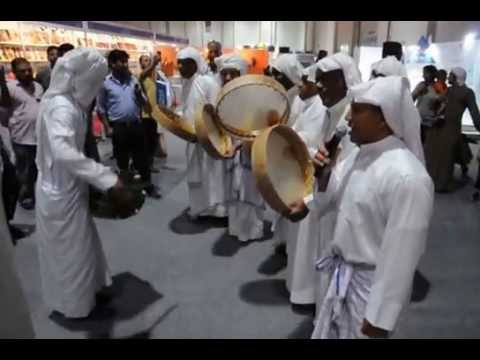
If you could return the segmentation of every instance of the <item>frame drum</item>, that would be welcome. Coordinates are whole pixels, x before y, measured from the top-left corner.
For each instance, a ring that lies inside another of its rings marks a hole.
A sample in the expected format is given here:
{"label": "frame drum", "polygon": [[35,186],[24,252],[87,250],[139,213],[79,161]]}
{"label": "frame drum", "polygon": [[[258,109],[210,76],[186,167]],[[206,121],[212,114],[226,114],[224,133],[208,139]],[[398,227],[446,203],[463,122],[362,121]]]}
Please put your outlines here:
{"label": "frame drum", "polygon": [[174,134],[183,139],[190,142],[196,142],[197,138],[194,126],[173,111],[163,106],[159,105],[155,106],[152,112],[152,117],[162,126]]}
{"label": "frame drum", "polygon": [[286,123],[289,117],[290,109],[286,92],[282,85],[272,78],[262,75],[245,75],[232,80],[223,87],[219,95],[217,103],[217,114],[220,124],[225,130],[229,134],[242,139],[252,139],[256,137],[260,131],[271,126]]}
{"label": "frame drum", "polygon": [[209,105],[205,105],[202,111],[197,111],[195,119],[195,129],[197,136],[199,142],[207,153],[214,158],[219,159],[225,159],[233,147],[232,141],[231,137],[227,134],[225,132],[218,122],[218,118],[214,114],[215,110],[213,106],[211,112],[206,110]]}
{"label": "frame drum", "polygon": [[304,143],[294,130],[287,126],[283,125],[279,125],[267,129],[261,132],[253,142],[252,153],[252,167],[259,191],[271,208],[280,213],[283,213],[289,210],[289,205],[302,199],[313,191],[314,177],[314,168],[307,149]]}

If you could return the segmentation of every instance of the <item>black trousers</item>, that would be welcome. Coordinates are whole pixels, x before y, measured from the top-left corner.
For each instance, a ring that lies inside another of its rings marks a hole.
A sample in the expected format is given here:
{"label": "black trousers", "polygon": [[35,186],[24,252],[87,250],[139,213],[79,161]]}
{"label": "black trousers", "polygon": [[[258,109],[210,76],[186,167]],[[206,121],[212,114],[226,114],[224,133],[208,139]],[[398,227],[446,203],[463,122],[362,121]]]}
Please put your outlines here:
{"label": "black trousers", "polygon": [[117,162],[118,168],[122,171],[128,171],[130,159],[133,161],[133,165],[140,175],[145,183],[150,184],[151,182],[151,174],[148,159],[146,144],[145,130],[142,123],[139,121],[134,122],[113,122],[113,135],[112,142],[114,146],[114,152]]}
{"label": "black trousers", "polygon": [[7,221],[11,221],[14,217],[15,212],[17,204],[19,192],[20,188],[16,172],[15,166],[11,163],[7,153],[0,145],[0,149],[3,162],[2,186],[2,192],[4,207],[5,212]]}
{"label": "black trousers", "polygon": [[91,112],[88,116],[88,126],[85,145],[85,155],[90,158],[100,163],[100,156],[98,150],[97,144],[92,129],[92,117]]}
{"label": "black trousers", "polygon": [[12,145],[16,158],[17,177],[20,185],[19,200],[21,202],[26,199],[35,199],[35,184],[38,172],[35,162],[37,145],[26,145],[14,143]]}
{"label": "black trousers", "polygon": [[157,131],[158,127],[157,123],[154,119],[150,118],[143,118],[142,123],[144,127],[146,140],[146,150],[148,158],[148,163],[150,167],[152,166],[154,161],[154,157],[159,146],[159,137]]}
{"label": "black trousers", "polygon": [[427,126],[421,125],[421,140],[422,144],[425,144],[427,133],[430,128]]}

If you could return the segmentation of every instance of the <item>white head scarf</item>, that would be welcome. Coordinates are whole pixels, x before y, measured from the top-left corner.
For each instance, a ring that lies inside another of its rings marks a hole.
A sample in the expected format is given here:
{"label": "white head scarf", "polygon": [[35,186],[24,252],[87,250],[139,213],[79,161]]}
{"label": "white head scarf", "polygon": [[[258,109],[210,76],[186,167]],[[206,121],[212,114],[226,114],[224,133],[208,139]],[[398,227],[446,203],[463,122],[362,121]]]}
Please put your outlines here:
{"label": "white head scarf", "polygon": [[241,75],[246,75],[248,68],[248,64],[240,55],[234,54],[226,54],[219,57],[215,58],[215,63],[217,66],[219,72],[225,69],[235,69],[239,71]]}
{"label": "white head scarf", "polygon": [[451,71],[455,76],[456,77],[456,81],[458,86],[462,86],[465,85],[467,75],[465,69],[464,69],[460,67],[456,67],[451,70]]}
{"label": "white head scarf", "polygon": [[[328,72],[340,69],[343,71],[344,77],[346,82],[347,88],[349,88],[361,82],[361,74],[353,58],[349,56],[342,53],[337,53],[335,54],[324,58],[317,62],[316,65],[317,69],[319,69],[324,72]],[[313,76],[309,76],[309,81],[315,82],[315,73],[313,73]]]}
{"label": "white head scarf", "polygon": [[307,76],[307,81],[314,83],[315,83],[315,75],[317,67],[317,65],[315,64],[313,64],[303,69],[302,72],[302,77],[305,76]]}
{"label": "white head scarf", "polygon": [[201,75],[205,74],[208,70],[208,67],[204,59],[198,50],[192,47],[186,47],[178,52],[177,57],[178,60],[189,59],[191,59],[195,61],[197,65],[197,73]]}
{"label": "white head scarf", "polygon": [[282,54],[276,59],[272,65],[272,69],[273,68],[282,73],[295,85],[301,84],[302,75],[303,67],[297,59],[297,57],[293,54]]}
{"label": "white head scarf", "polygon": [[77,48],[67,53],[62,57],[58,59],[52,72],[50,85],[42,100],[44,101],[58,95],[71,95],[76,102],[85,110],[89,108],[100,89],[108,72],[108,68],[106,59],[101,53],[94,49],[86,48]]}
{"label": "white head scarf", "polygon": [[368,82],[355,86],[350,90],[350,94],[355,102],[371,104],[380,107],[387,123],[397,137],[401,139],[412,153],[424,164],[424,154],[420,136],[420,126],[421,120],[417,109],[412,99],[407,79],[399,76],[390,76],[377,78]]}
{"label": "white head scarf", "polygon": [[407,77],[406,69],[402,63],[394,56],[388,56],[377,62],[372,65],[372,72],[374,71],[378,74],[385,76],[396,76]]}

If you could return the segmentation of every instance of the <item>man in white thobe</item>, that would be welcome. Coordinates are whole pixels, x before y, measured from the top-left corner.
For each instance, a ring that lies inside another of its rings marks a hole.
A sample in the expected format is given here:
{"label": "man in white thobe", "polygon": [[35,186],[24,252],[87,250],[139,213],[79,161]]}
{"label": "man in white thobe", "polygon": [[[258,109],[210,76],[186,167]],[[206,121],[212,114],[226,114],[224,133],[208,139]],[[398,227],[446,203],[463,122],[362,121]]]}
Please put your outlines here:
{"label": "man in white thobe", "polygon": [[86,157],[83,152],[87,129],[87,110],[100,89],[108,70],[105,58],[98,51],[91,49],[77,49],[69,52],[57,62],[52,74],[50,86],[42,100],[37,126],[38,149],[36,161],[39,171],[39,175],[36,188],[37,204],[36,215],[36,229],[38,236],[38,247],[43,297],[47,306],[69,318],[86,318],[96,306],[96,296],[104,287],[112,284],[101,242],[89,208],[89,184],[102,191],[122,189],[122,185],[117,175],[108,168]]}
{"label": "man in white thobe", "polygon": [[[286,125],[290,127],[294,125],[296,120],[303,109],[304,103],[298,96],[300,87],[302,83],[303,67],[294,54],[282,54],[273,61],[271,69],[272,77],[282,85],[287,92],[287,96],[290,107],[290,115]],[[286,255],[286,245],[289,238],[296,236],[298,229],[298,224],[292,224],[286,219],[279,214],[275,212],[268,206],[266,212],[269,220],[272,220],[272,230],[274,234],[274,243],[276,247],[275,251]]]}
{"label": "man in white thobe", "polygon": [[2,181],[3,165],[2,158],[0,155],[0,339],[25,339],[34,337],[34,331],[27,303],[15,268],[14,253],[14,248],[10,237],[10,233],[5,215],[2,192]]}
{"label": "man in white thobe", "polygon": [[[189,215],[193,220],[202,217],[214,217],[223,218],[227,216],[227,207],[226,203],[228,194],[227,162],[215,159],[208,154],[199,143],[188,143],[186,151],[187,155],[187,180],[190,204]],[[205,104],[215,104],[220,89],[217,83],[210,77],[206,75],[207,66],[200,53],[190,46],[181,50],[178,54],[179,70],[182,77],[182,117],[193,125],[197,112],[201,112]]]}
{"label": "man in white thobe", "polygon": [[[394,330],[402,310],[409,302],[415,269],[425,249],[434,198],[433,183],[426,170],[423,161],[423,151],[420,139],[420,118],[411,97],[407,80],[398,76],[375,79],[351,89],[352,102],[349,120],[351,128],[351,140],[359,146],[334,166],[326,192],[315,192],[315,201],[309,205],[321,213],[330,207],[337,209],[337,216],[333,238],[325,254],[317,263],[317,268],[323,275],[325,295],[312,338],[348,338],[387,337]],[[326,151],[322,148],[315,157],[315,161],[321,169],[327,162],[332,166]],[[334,160],[336,154],[330,154]]]}
{"label": "man in white thobe", "polygon": [[[261,195],[258,191],[255,178],[252,172],[251,157],[251,143],[245,142],[243,143],[239,140],[234,140],[235,144],[235,150],[241,149],[238,153],[236,150],[232,160],[226,160],[230,173],[231,185],[230,196],[228,206],[228,231],[229,235],[234,236],[241,242],[260,239],[264,236],[264,218],[265,204]],[[223,55],[215,59],[216,66],[222,81],[222,87],[230,81],[246,74],[248,70],[248,63],[240,56],[236,54]]]}
{"label": "man in white thobe", "polygon": [[299,93],[299,87],[302,83],[303,67],[294,54],[282,54],[272,63],[272,76],[286,89],[289,103],[291,107],[290,116],[287,125],[292,127],[301,110],[302,112],[303,102],[297,97]]}
{"label": "man in white thobe", "polygon": [[[317,67],[314,78],[311,72],[308,79],[316,81],[320,97],[323,103],[327,108],[323,131],[324,143],[329,142],[332,138],[337,129],[348,127],[346,116],[349,110],[349,105],[348,90],[361,82],[361,74],[353,58],[342,53],[336,53],[336,54],[326,57],[316,63]],[[318,226],[318,233],[317,258],[323,256],[324,250],[333,236],[334,227],[336,216],[335,210],[320,213],[313,211],[311,222],[314,222],[313,217],[317,218]],[[316,290],[315,299],[316,307],[315,322],[320,310],[323,299],[322,290],[320,286],[319,272],[315,272],[316,282]],[[340,143],[342,150],[340,157],[344,159],[356,146],[351,142],[349,136],[344,136]],[[306,201],[312,201],[313,197],[311,195]]]}
{"label": "man in white thobe", "polygon": [[[356,84],[360,83],[360,72],[353,59],[346,55],[339,53],[322,59],[306,71],[308,81],[317,84],[319,95],[326,110],[321,121],[323,127],[320,133],[318,141],[315,145],[327,143],[333,136],[337,128],[344,127],[348,124],[345,118],[349,108],[349,104],[347,96],[348,89]],[[328,241],[332,238],[334,222],[337,214],[333,211],[320,214],[313,210],[311,215],[300,223],[301,232],[297,231],[299,224],[290,222],[287,218],[283,218],[280,225],[290,230],[288,239],[294,239],[299,235],[300,243],[310,243],[309,249],[316,252],[311,255],[316,259],[322,255]],[[318,286],[319,273],[315,271],[314,263],[309,271],[305,267],[303,281],[298,284],[304,291],[293,291],[299,295],[292,294],[291,301],[307,303],[307,301],[316,303],[316,317],[320,308],[322,300],[321,290]],[[355,147],[348,137],[344,137],[341,142],[343,157]],[[313,275],[313,286],[315,293],[313,297],[311,294],[312,282]],[[314,199],[312,195],[305,200],[310,202]],[[287,271],[287,280],[289,275]]]}
{"label": "man in white thobe", "polygon": [[[286,286],[290,293],[290,301],[295,304],[311,304],[315,303],[315,279],[316,273],[314,265],[317,257],[318,235],[318,223],[315,218],[312,222],[310,214],[299,223],[293,223],[286,219],[281,221],[289,223],[284,226],[292,230],[288,232],[293,236],[287,239],[287,251],[288,257],[286,275]],[[320,147],[326,140],[322,132],[324,127],[323,123],[326,115],[326,109],[318,95],[318,91],[314,81],[309,81],[308,76],[315,72],[317,66],[313,65],[303,71],[302,83],[298,97],[303,103],[303,108],[292,127],[304,142],[312,158]]]}

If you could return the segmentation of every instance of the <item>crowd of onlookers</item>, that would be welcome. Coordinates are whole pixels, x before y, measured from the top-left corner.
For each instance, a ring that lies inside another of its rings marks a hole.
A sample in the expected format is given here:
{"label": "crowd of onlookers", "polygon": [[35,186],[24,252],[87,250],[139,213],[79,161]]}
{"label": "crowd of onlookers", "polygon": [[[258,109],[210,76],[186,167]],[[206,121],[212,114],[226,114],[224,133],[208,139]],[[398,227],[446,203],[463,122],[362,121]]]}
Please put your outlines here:
{"label": "crowd of onlookers", "polygon": [[[94,123],[101,123],[102,134],[112,138],[113,152],[118,172],[140,176],[148,197],[161,198],[160,190],[151,182],[151,173],[160,171],[154,166],[154,157],[166,158],[167,154],[163,133],[159,133],[157,122],[151,117],[151,110],[155,102],[161,103],[165,106],[172,106],[172,88],[166,76],[156,68],[161,59],[160,54],[153,57],[144,54],[139,60],[141,71],[138,77],[129,72],[129,54],[122,50],[112,50],[108,55],[108,63],[110,71],[98,96],[92,103],[88,112],[88,126],[85,150],[85,155],[100,162],[97,142],[103,138],[93,133]],[[1,133],[0,150],[4,165],[3,180],[3,194],[8,222],[13,219],[17,203],[26,210],[33,210],[35,206],[35,184],[37,176],[37,168],[35,163],[37,143],[36,134],[36,125],[42,97],[49,88],[51,75],[58,59],[75,47],[70,44],[63,44],[59,46],[49,46],[47,52],[49,65],[35,75],[31,64],[26,58],[15,58],[11,63],[11,69],[15,80],[7,80],[4,67],[0,67],[0,107]],[[25,236],[19,228],[9,225],[13,240]],[[163,94],[156,90],[162,85]]]}
{"label": "crowd of onlookers", "polygon": [[[458,188],[459,183],[454,180],[454,167],[456,163],[461,166],[463,182],[468,179],[469,164],[474,157],[469,143],[475,140],[468,139],[462,132],[462,120],[464,112],[468,109],[476,129],[480,129],[480,115],[474,91],[465,84],[467,74],[463,68],[457,67],[452,69],[449,74],[444,69],[438,70],[433,64],[423,67],[423,81],[416,86],[412,93],[421,117],[421,137],[424,144],[427,169],[434,182],[436,191],[440,193],[449,192]],[[480,190],[480,171],[475,186]],[[478,201],[479,196],[477,191],[473,196],[473,200]]]}

